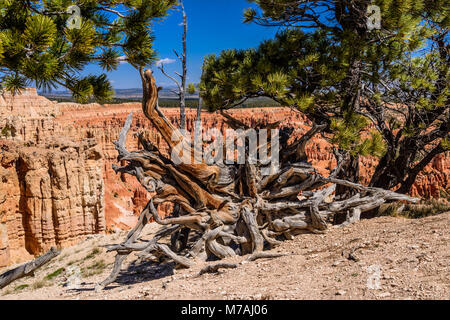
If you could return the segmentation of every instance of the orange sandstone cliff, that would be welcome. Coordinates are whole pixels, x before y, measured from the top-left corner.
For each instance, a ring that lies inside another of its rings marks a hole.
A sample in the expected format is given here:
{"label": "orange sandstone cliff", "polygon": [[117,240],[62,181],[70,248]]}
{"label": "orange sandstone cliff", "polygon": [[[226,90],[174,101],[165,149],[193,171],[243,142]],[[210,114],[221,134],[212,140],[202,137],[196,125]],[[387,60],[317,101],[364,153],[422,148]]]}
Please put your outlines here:
{"label": "orange sandstone cliff", "polygon": [[0,267],[29,259],[46,251],[52,246],[67,247],[80,241],[85,235],[104,232],[106,228],[104,202],[103,155],[95,138],[78,141],[55,133],[54,118],[57,107],[48,100],[37,96],[36,91],[28,90],[24,95],[13,97],[2,97],[0,108],[1,115],[0,128],[5,128],[0,139]]}
{"label": "orange sandstone cliff", "polygon": [[[73,244],[88,234],[103,232],[108,229],[128,229],[133,227],[141,210],[149,199],[149,195],[132,176],[116,175],[111,164],[117,164],[117,155],[112,142],[117,139],[128,114],[134,112],[133,125],[127,141],[127,147],[131,150],[140,148],[135,133],[145,131],[148,138],[163,151],[167,151],[167,146],[142,113],[140,103],[129,103],[118,105],[110,105],[61,103],[57,104],[37,95],[35,89],[29,89],[19,96],[0,96],[0,130],[4,133],[0,156],[0,266],[15,262],[26,256],[39,254],[53,245],[64,246]],[[450,158],[448,153],[437,156],[418,178],[410,194],[426,198],[439,198],[444,191],[448,192],[450,181]],[[233,116],[252,126],[258,121],[274,122],[281,121],[281,125],[297,128],[291,138],[297,137],[306,132],[311,125],[301,114],[286,108],[265,108],[239,109],[229,111]],[[307,155],[323,175],[335,166],[330,144],[320,137],[316,137],[307,145]],[[203,112],[202,117],[202,129],[215,128],[223,130],[227,128],[220,114]],[[374,157],[363,157],[361,161],[361,181],[366,184],[377,163]],[[177,126],[179,117],[177,109],[163,109],[168,118]],[[187,129],[193,131],[195,111],[187,111]],[[169,207],[161,207],[161,213],[167,212]]]}

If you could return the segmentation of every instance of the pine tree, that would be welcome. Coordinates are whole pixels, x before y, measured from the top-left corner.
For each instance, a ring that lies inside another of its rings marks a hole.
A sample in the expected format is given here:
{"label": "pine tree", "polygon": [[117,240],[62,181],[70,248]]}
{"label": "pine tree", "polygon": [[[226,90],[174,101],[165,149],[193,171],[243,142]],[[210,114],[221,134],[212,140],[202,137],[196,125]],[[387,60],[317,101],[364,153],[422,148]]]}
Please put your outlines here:
{"label": "pine tree", "polygon": [[[297,1],[277,0],[273,1],[255,0],[260,9],[249,9],[244,14],[245,22],[253,22],[265,26],[275,26],[283,28],[273,40],[265,41],[257,49],[241,50],[226,50],[218,56],[213,55],[205,58],[202,79],[203,97],[210,110],[224,110],[240,104],[249,98],[265,96],[304,113],[315,123],[325,125],[324,131],[331,135],[331,141],[340,147],[339,153],[348,159],[341,178],[358,181],[358,156],[370,154],[383,157],[394,150],[387,140],[388,136],[377,125],[375,131],[369,128],[375,119],[368,102],[381,95],[392,96],[388,89],[372,90],[388,82],[395,83],[403,76],[412,81],[404,68],[402,72],[397,68],[404,64],[405,57],[423,55],[423,46],[429,43],[438,33],[430,31],[430,22],[440,26],[441,51],[440,64],[448,66],[448,11],[438,10],[445,7],[445,1],[432,1],[412,0],[398,1],[382,0],[372,2],[380,8],[382,28],[371,30],[368,23],[371,13],[368,9],[371,1]],[[443,105],[433,113],[436,119],[447,118],[435,140],[426,142],[423,147],[444,136],[448,131],[448,91],[440,87],[439,100]],[[406,167],[411,166],[421,149],[411,150],[403,147],[403,152],[408,152]],[[446,71],[442,71],[439,83],[444,83]],[[402,95],[417,94],[403,89]],[[423,97],[434,94],[430,91],[424,90]],[[401,182],[399,174],[396,184],[382,187],[392,187]],[[391,73],[395,68],[402,75]],[[444,147],[433,152],[444,152]],[[418,104],[414,104],[413,110],[417,110]],[[432,121],[425,126],[437,124]],[[338,193],[347,191],[343,187]],[[405,186],[404,192],[410,190]],[[380,166],[379,172],[384,171]]]}
{"label": "pine tree", "polygon": [[136,68],[141,70],[155,61],[157,55],[153,47],[152,22],[164,18],[172,6],[176,4],[176,0],[80,0],[76,1],[64,0],[45,0],[39,1],[5,0],[0,2],[0,84],[2,89],[16,93],[34,81],[38,89],[48,90],[60,86],[68,88],[79,103],[94,100],[101,102],[107,101],[113,97],[113,89],[105,74],[80,77],[80,73],[89,63],[96,63],[105,71],[116,70],[121,61],[126,61]]}
{"label": "pine tree", "polygon": [[427,11],[423,22],[408,39],[407,47],[400,58],[392,63],[386,65],[370,75],[377,78],[368,88],[362,105],[368,117],[382,136],[386,144],[386,151],[379,163],[372,177],[370,185],[375,187],[388,188],[399,186],[398,192],[405,193],[410,190],[419,172],[439,154],[450,150],[448,143],[450,136],[450,49],[448,29],[449,15],[439,10],[435,10],[431,7]]}

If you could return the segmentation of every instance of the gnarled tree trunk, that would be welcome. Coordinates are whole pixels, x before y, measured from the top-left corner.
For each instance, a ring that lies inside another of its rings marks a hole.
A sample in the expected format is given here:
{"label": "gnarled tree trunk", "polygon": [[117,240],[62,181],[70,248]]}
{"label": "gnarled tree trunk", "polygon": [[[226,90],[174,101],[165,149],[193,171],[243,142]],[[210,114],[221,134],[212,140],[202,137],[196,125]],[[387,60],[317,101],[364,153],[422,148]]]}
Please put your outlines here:
{"label": "gnarled tree trunk", "polygon": [[[114,282],[127,255],[136,251],[141,258],[167,256],[183,268],[193,266],[196,256],[225,258],[237,255],[252,254],[249,259],[265,256],[262,252],[265,248],[276,246],[280,240],[304,232],[322,233],[327,229],[330,218],[339,213],[344,214],[348,224],[357,220],[361,213],[373,209],[386,201],[395,200],[418,201],[414,198],[381,189],[365,187],[356,183],[336,178],[344,166],[340,158],[337,167],[329,177],[321,176],[306,160],[305,146],[310,139],[325,126],[315,126],[303,137],[290,144],[282,136],[280,155],[280,170],[266,177],[261,174],[262,169],[267,168],[267,164],[251,164],[209,165],[202,161],[176,164],[159,152],[157,148],[140,136],[144,150],[131,152],[126,149],[125,142],[132,120],[132,113],[127,119],[119,139],[115,144],[119,154],[118,160],[128,162],[126,167],[114,167],[115,172],[133,175],[148,191],[156,193],[142,212],[137,225],[129,234],[122,244],[107,246],[108,250],[117,252],[116,262],[111,276],[96,287],[101,289]],[[173,126],[156,106],[158,90],[150,70],[142,73],[144,87],[143,112],[167,143],[171,151],[177,147],[193,161],[196,156],[194,150],[183,135]],[[144,226],[152,218],[163,226],[151,242],[139,242],[139,236]],[[166,202],[172,202],[177,211],[172,217],[161,219],[157,211],[158,206]],[[355,194],[346,199],[333,200],[337,185],[355,190]],[[184,246],[175,245],[171,248],[159,242],[164,236],[178,239],[182,230]],[[230,127],[246,127],[242,123],[225,114]],[[278,124],[268,124],[264,127],[272,128]],[[267,141],[267,149],[271,152],[271,144]],[[195,234],[195,241],[188,237]],[[246,160],[250,156],[246,150]]]}

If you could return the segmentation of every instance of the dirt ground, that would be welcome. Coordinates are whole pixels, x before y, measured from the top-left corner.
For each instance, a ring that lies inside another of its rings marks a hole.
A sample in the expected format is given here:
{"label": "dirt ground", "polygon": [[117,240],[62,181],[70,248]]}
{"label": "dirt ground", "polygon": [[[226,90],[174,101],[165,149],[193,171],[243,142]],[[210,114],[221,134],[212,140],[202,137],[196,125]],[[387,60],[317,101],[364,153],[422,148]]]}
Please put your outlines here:
{"label": "dirt ground", "polygon": [[[376,299],[450,299],[450,212],[440,215],[414,220],[402,218],[382,217],[363,221],[347,227],[334,227],[325,234],[308,234],[300,235],[273,250],[289,255],[274,259],[263,259],[238,265],[237,269],[225,269],[216,274],[198,275],[200,269],[206,265],[218,262],[200,262],[192,269],[174,269],[173,263],[159,264],[149,262],[139,265],[134,265],[135,255],[129,257],[116,283],[99,293],[94,290],[95,284],[106,278],[112,268],[115,253],[105,253],[105,248],[96,249],[101,245],[121,242],[126,233],[107,235],[91,236],[79,245],[63,250],[60,256],[36,272],[35,276],[19,280],[0,291],[0,299],[74,299],[78,300],[91,299],[194,299]],[[145,228],[148,239],[159,228],[153,224]],[[240,263],[246,257],[236,257],[225,261]]]}

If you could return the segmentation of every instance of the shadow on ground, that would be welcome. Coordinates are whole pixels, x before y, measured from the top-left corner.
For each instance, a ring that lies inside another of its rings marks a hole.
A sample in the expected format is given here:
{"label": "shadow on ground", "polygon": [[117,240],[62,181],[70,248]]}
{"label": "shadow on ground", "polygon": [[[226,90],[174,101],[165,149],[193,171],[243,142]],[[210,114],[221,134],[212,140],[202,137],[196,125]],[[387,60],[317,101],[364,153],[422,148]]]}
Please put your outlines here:
{"label": "shadow on ground", "polygon": [[[174,275],[174,269],[176,264],[174,262],[162,264],[154,261],[147,262],[141,262],[139,263],[135,262],[131,263],[127,269],[120,272],[119,276],[114,283],[120,285],[131,285],[139,283],[146,282],[163,278]],[[116,288],[113,286],[109,286],[104,289],[111,289]]]}

